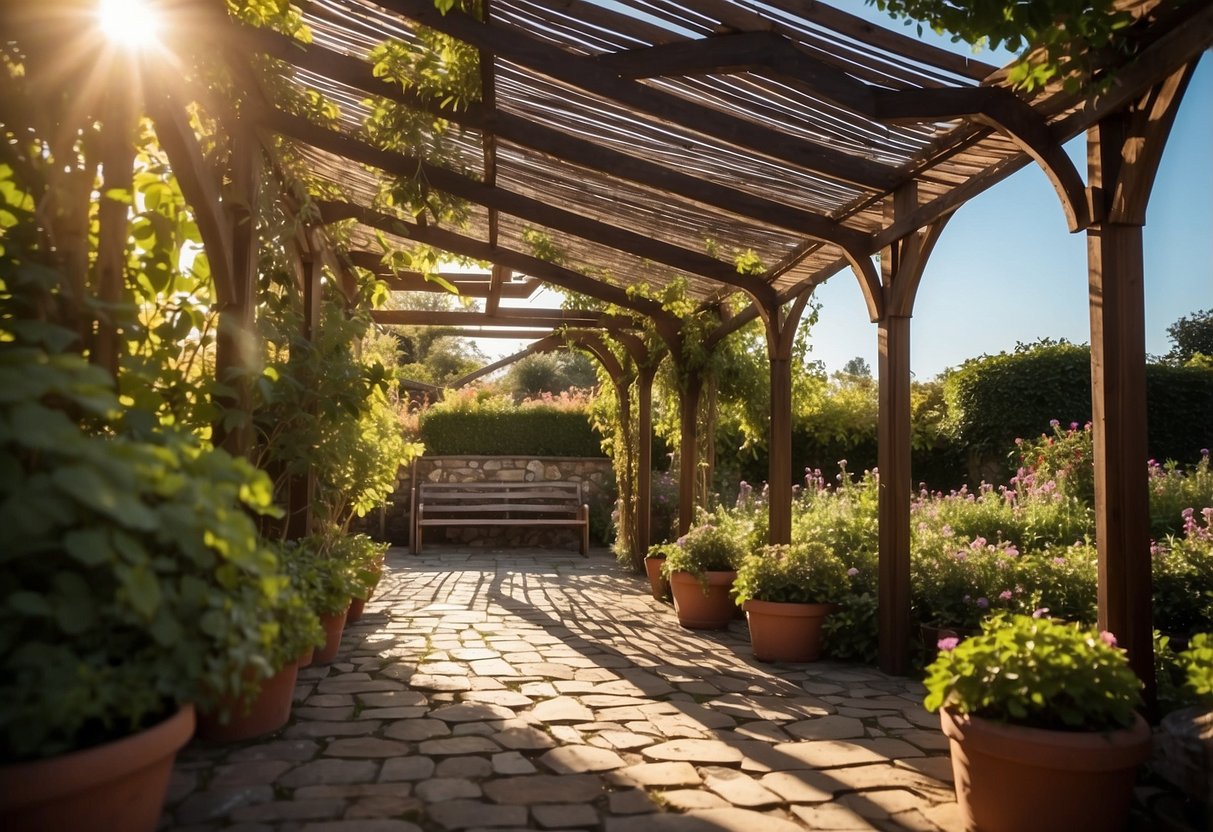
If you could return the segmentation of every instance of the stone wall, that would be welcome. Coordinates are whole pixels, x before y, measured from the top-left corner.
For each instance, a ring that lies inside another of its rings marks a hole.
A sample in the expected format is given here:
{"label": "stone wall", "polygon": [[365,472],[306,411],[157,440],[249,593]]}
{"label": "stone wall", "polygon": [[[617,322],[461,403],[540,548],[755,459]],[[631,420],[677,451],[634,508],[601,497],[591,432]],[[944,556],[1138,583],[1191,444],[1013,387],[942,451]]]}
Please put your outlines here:
{"label": "stone wall", "polygon": [[[604,458],[513,456],[438,456],[424,455],[414,461],[414,469],[403,468],[386,517],[386,536],[395,545],[407,545],[411,510],[410,490],[414,482],[541,482],[545,481],[582,482],[586,484],[587,501],[591,507],[591,546],[602,542],[595,539],[593,518],[605,511],[609,515],[615,499],[611,460]],[[483,547],[527,546],[577,548],[578,536],[575,529],[477,526],[451,527],[431,527],[426,529],[426,543],[444,543]]]}

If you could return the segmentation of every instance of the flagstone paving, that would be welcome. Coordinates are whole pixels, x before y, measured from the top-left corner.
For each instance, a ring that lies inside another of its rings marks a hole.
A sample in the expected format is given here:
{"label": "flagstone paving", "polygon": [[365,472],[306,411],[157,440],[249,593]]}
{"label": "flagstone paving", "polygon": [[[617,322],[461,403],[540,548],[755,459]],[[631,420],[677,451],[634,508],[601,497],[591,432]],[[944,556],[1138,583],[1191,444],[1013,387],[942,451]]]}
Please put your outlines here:
{"label": "flagstone paving", "polygon": [[742,620],[723,633],[679,629],[671,608],[650,598],[646,580],[626,574],[602,551],[586,559],[560,552],[440,552],[416,558],[394,548],[383,580],[361,621],[348,627],[335,663],[301,670],[290,724],[275,735],[232,745],[193,742],[179,756],[161,829],[194,832],[224,829],[248,832],[508,832],[515,829],[686,832],[889,829],[952,830],[960,828],[946,750],[936,717],[922,710],[922,685],[860,666],[824,662],[780,665],[754,662]]}

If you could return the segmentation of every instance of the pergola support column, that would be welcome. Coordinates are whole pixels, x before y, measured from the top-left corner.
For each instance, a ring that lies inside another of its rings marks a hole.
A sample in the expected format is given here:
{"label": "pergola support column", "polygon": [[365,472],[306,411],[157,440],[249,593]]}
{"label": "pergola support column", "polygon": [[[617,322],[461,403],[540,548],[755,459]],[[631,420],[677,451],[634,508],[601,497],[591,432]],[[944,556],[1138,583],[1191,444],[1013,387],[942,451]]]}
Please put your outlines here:
{"label": "pergola support column", "polygon": [[910,552],[911,451],[910,385],[910,316],[887,315],[878,323],[878,455],[879,489],[878,507],[879,549],[878,584],[879,608],[879,663],[882,671],[902,676],[909,671],[911,634]]}
{"label": "pergola support column", "polygon": [[791,453],[792,418],[792,350],[796,331],[810,296],[806,291],[795,300],[785,314],[776,300],[769,304],[759,303],[766,327],[766,339],[770,369],[768,500],[768,542],[773,545],[790,544],[792,534],[792,476]]}
{"label": "pergola support column", "polygon": [[233,296],[220,306],[216,346],[216,374],[219,381],[229,389],[221,398],[225,413],[214,429],[214,443],[236,456],[248,456],[253,444],[251,368],[256,354],[255,316],[258,263],[258,243],[255,208],[259,200],[261,163],[259,147],[252,131],[247,125],[237,124],[233,132],[231,195],[224,200],[230,233],[233,288]]}
{"label": "pergola support column", "polygon": [[635,522],[637,547],[643,553],[647,553],[652,541],[652,393],[657,364],[646,364],[641,366],[637,377],[638,433],[637,443],[636,490],[637,501]]}
{"label": "pergola support column", "polygon": [[703,384],[702,375],[691,371],[687,376],[679,397],[680,415],[679,472],[679,502],[678,535],[685,535],[693,525],[696,505],[696,479],[698,460],[698,413]]}
{"label": "pergola support column", "polygon": [[1131,666],[1144,683],[1147,706],[1152,710],[1156,701],[1154,662],[1148,478],[1148,444],[1145,373],[1144,274],[1142,231],[1151,189],[1174,117],[1195,65],[1189,63],[1121,112],[1106,117],[1088,131],[1088,175],[1093,221],[1087,230],[1089,296],[1091,329],[1092,424],[1098,564],[1098,618],[1100,627],[1112,632],[1128,653]]}
{"label": "pergola support column", "polygon": [[[910,318],[916,293],[928,260],[950,214],[896,241],[881,253],[879,294],[867,298],[878,326],[878,468],[879,480],[878,585],[879,667],[889,674],[904,675],[910,671],[911,641],[910,541],[911,461],[911,423]],[[912,183],[896,191],[886,210],[892,223],[918,209],[916,186]],[[869,272],[870,263],[856,264],[858,272],[862,266],[861,286],[875,287],[874,275]]]}

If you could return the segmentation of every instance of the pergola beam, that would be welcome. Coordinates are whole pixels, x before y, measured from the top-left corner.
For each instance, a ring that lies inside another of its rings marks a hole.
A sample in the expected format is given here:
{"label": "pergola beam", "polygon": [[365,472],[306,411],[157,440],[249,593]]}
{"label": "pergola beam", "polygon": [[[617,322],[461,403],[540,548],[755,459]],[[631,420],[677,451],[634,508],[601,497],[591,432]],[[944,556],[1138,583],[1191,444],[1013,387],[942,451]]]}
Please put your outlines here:
{"label": "pergola beam", "polygon": [[515,28],[483,23],[462,12],[440,13],[430,0],[379,0],[380,5],[428,27],[490,52],[498,57],[586,91],[621,103],[638,112],[655,116],[714,139],[833,178],[876,191],[888,190],[897,184],[897,173],[890,167],[766,128],[751,122],[603,71],[593,58],[585,58],[550,45]]}
{"label": "pergola beam", "polygon": [[277,110],[262,114],[263,126],[289,138],[298,140],[317,148],[407,179],[419,178],[438,190],[552,229],[577,236],[645,259],[747,291],[761,287],[761,281],[738,273],[736,267],[703,253],[683,248],[640,233],[608,224],[499,187],[490,186],[469,177],[411,156],[379,149],[346,134],[317,125],[305,118]]}
{"label": "pergola beam", "polygon": [[438,227],[408,222],[402,219],[347,203],[321,200],[317,205],[326,223],[352,218],[364,225],[394,234],[462,256],[478,260],[494,262],[536,277],[557,286],[631,310],[654,319],[659,324],[673,322],[673,317],[656,301],[631,295],[623,288],[594,279],[568,268],[536,257],[499,246],[494,247],[485,242]]}
{"label": "pergola beam", "polygon": [[837,243],[853,249],[867,249],[869,236],[822,215],[698,177],[563,132],[541,123],[472,101],[460,110],[411,90],[404,91],[384,79],[375,77],[370,67],[358,59],[328,50],[315,44],[305,44],[267,30],[239,28],[240,36],[254,49],[360,89],[469,128],[493,133],[497,138],[654,189],[662,191],[754,221],[769,224],[816,239]]}
{"label": "pergola beam", "polygon": [[373,310],[371,314],[374,321],[381,324],[408,325],[461,326],[465,325],[534,327],[547,326],[605,327],[609,325],[635,326],[634,321],[604,312],[529,308],[524,309],[502,308],[495,313],[468,311],[380,310]]}

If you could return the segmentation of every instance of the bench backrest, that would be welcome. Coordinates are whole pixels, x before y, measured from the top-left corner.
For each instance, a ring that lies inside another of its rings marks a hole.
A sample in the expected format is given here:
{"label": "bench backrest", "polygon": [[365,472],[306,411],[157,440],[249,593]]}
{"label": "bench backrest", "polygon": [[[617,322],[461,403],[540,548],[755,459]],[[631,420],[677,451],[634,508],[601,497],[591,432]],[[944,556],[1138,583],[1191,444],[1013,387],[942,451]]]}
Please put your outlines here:
{"label": "bench backrest", "polygon": [[490,517],[508,514],[512,517],[566,516],[576,518],[583,501],[582,483],[573,482],[488,482],[436,483],[420,483],[418,501],[428,519],[442,516],[461,517]]}

